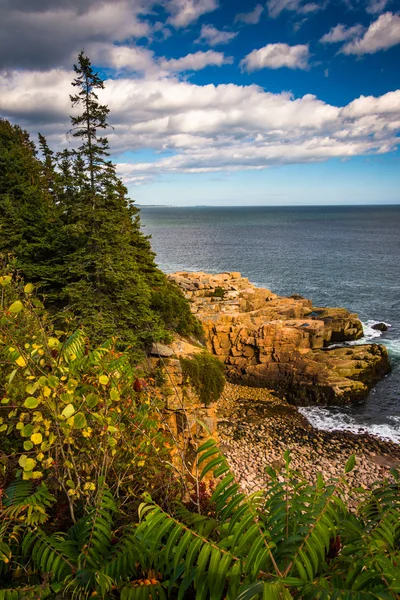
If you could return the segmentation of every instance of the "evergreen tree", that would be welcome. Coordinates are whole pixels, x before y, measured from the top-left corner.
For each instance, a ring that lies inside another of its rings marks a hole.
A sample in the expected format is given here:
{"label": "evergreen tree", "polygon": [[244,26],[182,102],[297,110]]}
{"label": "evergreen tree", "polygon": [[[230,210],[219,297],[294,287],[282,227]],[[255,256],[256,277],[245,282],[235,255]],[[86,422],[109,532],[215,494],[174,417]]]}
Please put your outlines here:
{"label": "evergreen tree", "polygon": [[181,292],[156,266],[149,238],[141,231],[139,211],[129,199],[126,188],[117,176],[115,166],[109,159],[109,142],[102,133],[108,126],[108,107],[100,103],[96,92],[104,87],[103,81],[93,70],[89,59],[81,52],[74,68],[77,76],[72,83],[78,92],[71,97],[73,107],[82,109],[79,115],[71,117],[73,138],[80,141],[76,149],[53,154],[43,136],[38,135],[42,161],[37,158],[34,146],[25,132],[5,121],[0,128],[0,146],[5,159],[0,176],[2,242],[0,251],[12,251],[17,258],[17,266],[29,281],[42,284],[47,306],[60,327],[70,329],[83,325],[94,342],[101,342],[111,336],[117,336],[123,344],[144,350],[154,341],[169,339],[169,331],[174,330],[184,335],[202,335],[201,326],[191,314],[189,306]]}
{"label": "evergreen tree", "polygon": [[89,177],[93,203],[95,203],[96,195],[102,187],[104,172],[113,167],[111,163],[104,158],[109,155],[109,146],[107,137],[98,136],[98,130],[106,130],[109,126],[107,118],[110,111],[108,107],[99,103],[96,90],[104,89],[104,82],[93,70],[89,59],[82,50],[78,57],[78,64],[73,65],[77,76],[71,84],[79,90],[76,95],[69,95],[73,106],[81,107],[83,112],[79,115],[71,118],[72,126],[72,136],[81,140],[81,144],[78,149],[81,160],[85,160]]}
{"label": "evergreen tree", "polygon": [[[54,259],[60,252],[58,213],[50,188],[55,180],[50,163],[51,155],[49,151],[45,165],[38,159],[35,147],[31,141],[27,132],[5,120],[0,120],[0,253],[11,254],[15,257],[15,266],[28,281],[41,282],[45,289],[54,289],[60,286],[60,275],[54,267]],[[48,147],[42,135],[41,140],[43,147]]]}

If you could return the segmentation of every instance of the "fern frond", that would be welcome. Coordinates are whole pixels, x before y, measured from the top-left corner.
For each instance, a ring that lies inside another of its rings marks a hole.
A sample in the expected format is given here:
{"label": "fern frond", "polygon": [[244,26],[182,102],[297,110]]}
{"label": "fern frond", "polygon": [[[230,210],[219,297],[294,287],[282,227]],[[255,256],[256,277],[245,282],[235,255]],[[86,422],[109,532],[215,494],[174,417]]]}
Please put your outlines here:
{"label": "fern frond", "polygon": [[146,584],[143,582],[133,582],[132,584],[124,586],[121,591],[121,600],[157,600],[155,599],[163,600],[167,599],[163,586],[159,583],[155,584]]}
{"label": "fern frond", "polygon": [[76,570],[75,564],[78,555],[76,545],[72,542],[67,540],[60,535],[47,536],[45,532],[38,528],[28,532],[23,541],[22,546],[22,553],[24,557],[31,556],[33,562],[42,574],[50,574],[52,580],[61,582],[70,574]]}
{"label": "fern frond", "polygon": [[9,486],[6,491],[4,503],[3,517],[11,521],[19,520],[24,521],[26,525],[30,526],[45,523],[48,518],[47,509],[55,502],[55,498],[50,493],[46,485],[43,482],[35,491],[30,481],[16,481]]}
{"label": "fern frond", "polygon": [[15,587],[7,589],[7,588],[0,589],[0,600],[38,600],[39,598],[44,600],[50,596],[51,590],[48,585],[35,585],[33,586],[25,586]]}
{"label": "fern frond", "polygon": [[72,362],[76,360],[81,360],[85,353],[87,338],[85,332],[81,329],[77,329],[74,333],[70,335],[64,343],[61,350],[61,356],[68,362]]}
{"label": "fern frond", "polygon": [[84,569],[88,568],[91,569],[101,566],[105,558],[110,552],[112,532],[111,527],[114,513],[116,512],[116,508],[112,494],[105,486],[101,486],[97,494],[95,507],[89,513],[86,518],[82,520],[82,526],[79,535],[79,539],[81,551],[79,559],[79,568]]}
{"label": "fern frond", "polygon": [[109,557],[103,570],[105,574],[112,578],[115,582],[119,583],[137,575],[137,571],[136,564],[140,563],[142,569],[150,568],[147,564],[146,548],[138,538],[136,529],[128,528],[124,533],[122,538],[115,547]]}

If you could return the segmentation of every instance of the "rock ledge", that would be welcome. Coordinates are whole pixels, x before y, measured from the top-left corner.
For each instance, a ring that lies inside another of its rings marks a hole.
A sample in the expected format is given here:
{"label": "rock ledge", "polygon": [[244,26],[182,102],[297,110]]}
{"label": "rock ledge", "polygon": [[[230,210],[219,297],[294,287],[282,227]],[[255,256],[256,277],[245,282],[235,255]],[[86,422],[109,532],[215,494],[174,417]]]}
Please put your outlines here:
{"label": "rock ledge", "polygon": [[[342,308],[328,308],[314,307],[311,301],[300,296],[281,297],[266,289],[256,287],[237,272],[216,274],[179,272],[168,276],[178,284],[191,304],[192,311],[203,324],[208,349],[225,363],[229,381],[257,387],[265,387],[277,390],[290,402],[297,405],[322,404],[343,404],[362,401],[374,384],[391,370],[386,347],[377,344],[345,345],[346,342],[357,340],[363,335],[362,325],[357,316]],[[345,344],[340,347],[331,347],[332,344]]]}

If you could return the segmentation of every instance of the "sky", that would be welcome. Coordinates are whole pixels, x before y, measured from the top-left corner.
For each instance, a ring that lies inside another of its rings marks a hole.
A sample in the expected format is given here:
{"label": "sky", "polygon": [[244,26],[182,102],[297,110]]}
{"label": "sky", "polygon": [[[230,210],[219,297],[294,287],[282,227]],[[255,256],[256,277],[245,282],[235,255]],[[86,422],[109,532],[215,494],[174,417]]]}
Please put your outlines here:
{"label": "sky", "polygon": [[68,147],[71,83],[78,52],[83,49],[106,82],[99,100],[109,105],[111,128],[108,133],[113,158],[132,198],[140,205],[217,205],[400,204],[400,0],[88,0],[0,0],[0,115],[28,130],[35,141],[38,131],[46,136],[53,149]]}

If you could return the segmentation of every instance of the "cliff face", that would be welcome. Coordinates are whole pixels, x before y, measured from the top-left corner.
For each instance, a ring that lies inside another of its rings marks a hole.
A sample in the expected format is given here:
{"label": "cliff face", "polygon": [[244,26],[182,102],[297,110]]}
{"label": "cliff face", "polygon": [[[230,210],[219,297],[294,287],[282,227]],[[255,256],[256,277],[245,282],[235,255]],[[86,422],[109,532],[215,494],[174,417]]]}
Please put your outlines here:
{"label": "cliff face", "polygon": [[282,393],[291,402],[298,405],[315,404],[344,404],[363,400],[370,388],[390,370],[387,352],[384,346],[372,344],[331,348],[330,344],[358,340],[363,334],[362,326],[357,316],[344,309],[312,307],[312,302],[300,296],[280,297],[266,289],[258,288],[236,272],[217,274],[179,272],[168,277],[178,284],[191,304],[192,311],[203,324],[208,349],[225,363],[228,378],[232,381],[254,386],[273,388]]}

